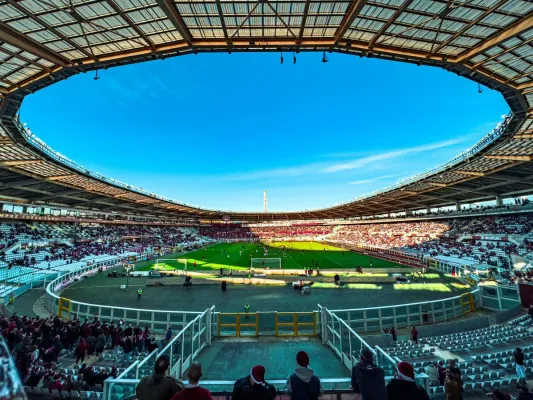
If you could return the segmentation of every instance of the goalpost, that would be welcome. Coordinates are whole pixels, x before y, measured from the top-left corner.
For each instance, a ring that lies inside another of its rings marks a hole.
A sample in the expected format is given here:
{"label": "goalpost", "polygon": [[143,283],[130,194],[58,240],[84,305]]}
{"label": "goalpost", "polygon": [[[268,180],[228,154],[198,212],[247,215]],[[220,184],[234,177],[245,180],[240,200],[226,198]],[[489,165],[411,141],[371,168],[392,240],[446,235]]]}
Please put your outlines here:
{"label": "goalpost", "polygon": [[179,264],[183,264],[184,266],[183,270],[187,271],[187,259],[166,259],[158,258],[154,267],[155,271],[156,270],[161,268],[166,264],[165,261],[173,262],[172,263],[171,265],[175,263]]}
{"label": "goalpost", "polygon": [[251,258],[251,264],[250,268],[265,268],[274,269],[276,268],[281,269],[282,267],[281,258]]}

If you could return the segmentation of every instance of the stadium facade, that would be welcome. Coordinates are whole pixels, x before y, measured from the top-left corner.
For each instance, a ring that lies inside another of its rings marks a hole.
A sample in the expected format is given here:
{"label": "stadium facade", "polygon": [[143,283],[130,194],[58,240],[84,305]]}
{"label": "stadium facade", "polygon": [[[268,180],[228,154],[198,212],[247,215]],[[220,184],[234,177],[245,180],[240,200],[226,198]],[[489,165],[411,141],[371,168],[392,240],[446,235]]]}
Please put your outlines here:
{"label": "stadium facade", "polygon": [[[19,2],[9,0],[0,7],[0,52],[2,69],[0,79],[0,196],[4,202],[130,213],[163,217],[246,221],[344,218],[442,207],[491,200],[500,205],[504,197],[531,194],[533,185],[533,3],[519,0],[498,0],[474,2],[448,2],[444,0],[385,0],[256,2],[144,0],[137,2],[110,0],[78,0],[68,4],[58,0],[43,2]],[[340,205],[311,211],[279,213],[246,213],[204,209],[176,202],[88,171],[48,147],[19,122],[18,111],[25,96],[77,74],[133,63],[201,52],[237,52],[241,51],[334,52],[439,67],[501,92],[512,110],[503,122],[471,149],[438,168],[395,185]]]}

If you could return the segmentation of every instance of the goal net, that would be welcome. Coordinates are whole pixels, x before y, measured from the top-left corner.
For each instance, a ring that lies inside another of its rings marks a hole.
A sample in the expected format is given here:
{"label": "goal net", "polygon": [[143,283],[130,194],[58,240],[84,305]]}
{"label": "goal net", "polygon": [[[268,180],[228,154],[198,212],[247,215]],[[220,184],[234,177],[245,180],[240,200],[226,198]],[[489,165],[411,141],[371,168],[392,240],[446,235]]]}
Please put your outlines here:
{"label": "goal net", "polygon": [[281,269],[282,267],[281,262],[281,258],[252,258],[251,261],[251,268],[277,269]]}
{"label": "goal net", "polygon": [[174,269],[177,270],[187,270],[187,259],[157,259],[154,268],[156,270]]}

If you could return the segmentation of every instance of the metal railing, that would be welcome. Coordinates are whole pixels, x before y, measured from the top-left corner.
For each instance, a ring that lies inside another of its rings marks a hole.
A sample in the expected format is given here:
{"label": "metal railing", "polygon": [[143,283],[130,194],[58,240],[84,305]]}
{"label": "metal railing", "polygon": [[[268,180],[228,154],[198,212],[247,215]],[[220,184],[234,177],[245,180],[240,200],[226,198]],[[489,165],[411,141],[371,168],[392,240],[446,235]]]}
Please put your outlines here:
{"label": "metal railing", "polygon": [[[125,324],[142,325],[148,326],[154,332],[165,332],[169,326],[180,330],[202,313],[200,312],[141,309],[93,304],[68,299],[70,302],[69,318],[90,319],[96,317],[102,320],[117,320],[121,319]],[[60,292],[77,279],[92,273],[95,273],[99,267],[97,264],[78,271],[68,273],[57,278],[51,281],[46,288],[45,306],[48,311],[54,315],[59,315]]]}
{"label": "metal railing", "polygon": [[[153,371],[156,360],[162,355],[167,355],[170,361],[168,370],[169,375],[179,379],[183,376],[184,372],[194,361],[200,352],[207,346],[211,345],[212,339],[216,331],[213,324],[215,311],[214,306],[201,313],[180,330],[161,350],[157,349],[152,352],[142,361],[136,361],[131,365],[115,379],[107,379],[104,383],[104,399],[110,399],[120,393],[119,398],[130,396],[136,385],[142,377],[150,375]],[[134,379],[127,377],[132,375],[136,376]]]}

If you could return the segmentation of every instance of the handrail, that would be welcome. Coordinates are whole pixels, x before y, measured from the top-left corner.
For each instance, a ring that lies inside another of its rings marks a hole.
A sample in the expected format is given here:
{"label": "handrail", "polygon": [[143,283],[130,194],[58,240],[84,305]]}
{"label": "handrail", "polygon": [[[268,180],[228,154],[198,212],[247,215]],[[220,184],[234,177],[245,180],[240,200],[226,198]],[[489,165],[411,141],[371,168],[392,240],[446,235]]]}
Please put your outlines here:
{"label": "handrail", "polygon": [[[421,174],[416,175],[397,183],[353,199],[326,207],[301,211],[308,212],[322,211],[342,206],[364,200],[411,184],[451,168],[464,161],[468,160],[503,136],[510,122],[514,117],[512,110],[493,130],[481,139],[469,149],[461,153],[448,162]],[[81,173],[121,188],[163,201],[192,208],[206,211],[225,212],[232,212],[222,210],[210,209],[188,204],[184,202],[175,201],[137,187],[119,181],[88,170],[61,154],[55,151],[20,122],[18,113],[13,120],[15,125],[25,140],[34,147],[53,159]]]}
{"label": "handrail", "polygon": [[[119,375],[114,379],[123,379],[120,377],[124,376],[127,376],[128,373],[136,367],[139,363],[139,361],[137,360],[134,362],[126,369]],[[154,351],[156,351],[155,349]],[[147,356],[146,358],[148,358]]]}
{"label": "handrail", "polygon": [[381,354],[381,356],[382,356],[388,360],[392,365],[396,365],[397,363],[392,357],[377,345],[375,347],[376,352]]}
{"label": "handrail", "polygon": [[328,311],[331,315],[336,317],[341,324],[352,334],[366,347],[371,351],[374,356],[376,356],[376,351],[359,335],[342,319],[334,314],[332,314],[328,309]]}
{"label": "handrail", "polygon": [[[386,306],[374,307],[365,308],[351,309],[345,309],[329,310],[333,313],[342,312],[359,312],[364,311],[384,309],[386,308],[405,307],[419,305],[429,305],[433,303],[437,303],[450,300],[459,299],[463,296],[461,295],[445,298],[431,301],[412,303],[403,304]],[[467,293],[474,294],[479,292],[479,287]]]}
{"label": "handrail", "polygon": [[[158,310],[130,308],[124,307],[87,303],[71,300],[72,304],[78,304],[86,306],[94,307],[111,308],[120,310],[133,311],[151,312],[164,313],[183,314],[198,315],[202,314],[201,312],[185,311]],[[47,294],[59,300],[60,296],[56,294],[53,290],[51,290],[52,286],[58,283],[57,281],[64,277],[64,275],[55,279],[48,284],[46,288]]]}

